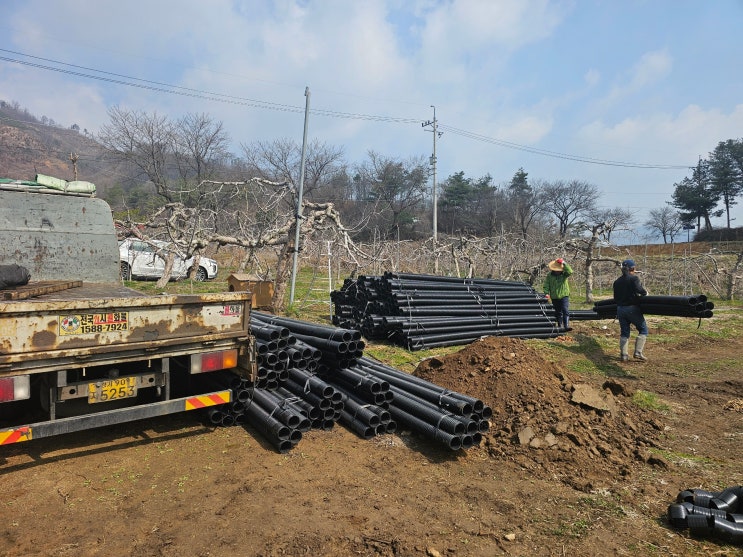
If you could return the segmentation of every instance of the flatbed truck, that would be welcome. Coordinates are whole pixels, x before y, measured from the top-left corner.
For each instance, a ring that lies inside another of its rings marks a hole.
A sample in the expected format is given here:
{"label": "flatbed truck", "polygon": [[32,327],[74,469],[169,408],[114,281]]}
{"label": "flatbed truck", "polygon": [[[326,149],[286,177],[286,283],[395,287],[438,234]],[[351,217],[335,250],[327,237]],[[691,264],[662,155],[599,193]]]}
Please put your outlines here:
{"label": "flatbed truck", "polygon": [[74,193],[47,188],[32,181],[4,180],[0,180],[0,265],[21,265],[31,274],[29,283],[0,289],[0,445],[8,444],[230,403],[232,390],[208,378],[213,371],[228,370],[242,379],[254,379],[256,371],[254,341],[250,333],[251,292],[230,292],[189,295],[147,295],[125,286],[121,281],[117,238],[110,207],[103,200],[88,193]]}

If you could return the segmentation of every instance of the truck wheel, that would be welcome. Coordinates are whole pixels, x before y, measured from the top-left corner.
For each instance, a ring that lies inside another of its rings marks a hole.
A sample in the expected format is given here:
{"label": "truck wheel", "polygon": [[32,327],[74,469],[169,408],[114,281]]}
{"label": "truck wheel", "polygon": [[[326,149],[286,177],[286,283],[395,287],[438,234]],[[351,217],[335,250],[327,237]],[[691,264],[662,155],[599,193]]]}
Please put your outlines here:
{"label": "truck wheel", "polygon": [[199,267],[195,274],[194,279],[195,281],[199,281],[200,282],[205,281],[208,279],[208,275],[206,269],[203,267]]}
{"label": "truck wheel", "polygon": [[131,269],[128,263],[122,262],[120,267],[121,277],[122,280],[132,280],[131,273]]}

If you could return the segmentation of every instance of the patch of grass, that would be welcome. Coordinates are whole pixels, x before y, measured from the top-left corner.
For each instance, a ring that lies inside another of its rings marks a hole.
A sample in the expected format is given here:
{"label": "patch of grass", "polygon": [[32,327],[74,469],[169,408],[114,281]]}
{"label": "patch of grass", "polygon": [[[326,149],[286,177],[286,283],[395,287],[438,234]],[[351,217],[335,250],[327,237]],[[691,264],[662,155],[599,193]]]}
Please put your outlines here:
{"label": "patch of grass", "polygon": [[439,357],[461,350],[462,346],[444,347],[434,349],[415,351],[410,351],[398,346],[386,344],[370,342],[364,350],[364,355],[378,360],[403,371],[412,372],[421,361],[433,357]]}
{"label": "patch of grass", "polygon": [[651,448],[650,451],[661,456],[665,459],[679,466],[692,467],[702,465],[710,464],[714,461],[707,457],[695,454],[677,452],[666,450],[662,450]]}
{"label": "patch of grass", "polygon": [[589,532],[593,525],[603,521],[608,518],[621,519],[625,518],[627,514],[616,498],[610,494],[606,493],[582,497],[576,502],[565,506],[576,512],[575,520],[561,520],[557,527],[552,530],[552,534],[561,537],[580,538]]}
{"label": "patch of grass", "polygon": [[579,538],[586,534],[590,528],[591,524],[589,519],[581,518],[571,522],[562,522],[552,531],[553,535],[561,537]]}
{"label": "patch of grass", "polygon": [[670,406],[664,402],[654,393],[642,390],[636,390],[632,397],[633,404],[634,403],[641,408],[664,413],[670,411]]}
{"label": "patch of grass", "polygon": [[565,365],[570,370],[579,374],[586,375],[606,375],[604,371],[593,361],[586,359],[577,359]]}
{"label": "patch of grass", "polygon": [[599,496],[583,497],[580,500],[582,505],[594,511],[598,511],[602,512],[606,515],[612,516],[620,518],[626,516],[627,514],[622,506],[610,495],[603,495]]}

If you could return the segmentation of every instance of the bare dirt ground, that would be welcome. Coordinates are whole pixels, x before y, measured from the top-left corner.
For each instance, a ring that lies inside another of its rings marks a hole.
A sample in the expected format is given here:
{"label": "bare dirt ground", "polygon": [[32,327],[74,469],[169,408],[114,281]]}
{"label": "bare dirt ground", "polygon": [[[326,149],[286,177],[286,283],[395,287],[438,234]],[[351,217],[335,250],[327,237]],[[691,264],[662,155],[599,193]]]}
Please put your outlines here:
{"label": "bare dirt ground", "polygon": [[[723,341],[698,336],[690,320],[680,343],[648,342],[649,362],[620,364],[615,355],[594,347],[590,357],[609,372],[579,376],[541,356],[540,342],[488,338],[451,355],[422,362],[415,373],[440,385],[480,398],[493,408],[492,426],[479,447],[455,453],[405,431],[364,441],[339,425],[328,431],[309,431],[291,452],[279,455],[249,427],[211,428],[190,413],[0,448],[0,472],[4,494],[0,509],[0,556],[331,556],[448,556],[743,555],[743,548],[695,538],[668,526],[665,510],[681,490],[695,487],[716,490],[743,483],[743,378],[741,372],[743,337]],[[595,322],[577,322],[574,331],[556,341],[567,356],[605,333]],[[642,409],[630,400],[636,390],[655,392],[666,409]]]}

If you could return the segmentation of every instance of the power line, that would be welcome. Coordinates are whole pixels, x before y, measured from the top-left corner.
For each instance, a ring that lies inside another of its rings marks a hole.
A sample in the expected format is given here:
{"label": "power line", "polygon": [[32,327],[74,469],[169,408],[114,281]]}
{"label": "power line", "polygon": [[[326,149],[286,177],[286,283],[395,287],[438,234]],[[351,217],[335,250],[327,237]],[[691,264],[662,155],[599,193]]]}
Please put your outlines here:
{"label": "power line", "polygon": [[566,154],[532,147],[490,137],[463,130],[442,124],[439,127],[451,133],[479,141],[489,143],[508,148],[528,152],[539,155],[592,164],[632,168],[673,170],[688,169],[690,165],[666,165],[635,163],[592,158]]}
{"label": "power line", "polygon": [[[0,60],[45,70],[137,88],[218,102],[285,112],[303,113],[302,107],[251,99],[152,81],[31,55],[11,50],[0,48],[0,52],[4,52],[69,67],[75,70],[68,69],[2,56]],[[528,146],[483,135],[443,124],[439,124],[439,129],[473,140],[502,147],[554,158],[598,165],[641,169],[674,170],[688,169],[690,165],[645,164],[594,158],[567,154]],[[419,124],[420,119],[385,116],[317,109],[311,109],[311,114],[336,118],[407,124]],[[84,70],[103,75],[96,75],[76,70]]]}
{"label": "power line", "polygon": [[[65,74],[88,78],[115,84],[195,98],[225,103],[286,112],[304,112],[303,108],[295,106],[239,97],[173,85],[160,82],[142,79],[106,71],[80,66],[0,48],[1,51],[83,70],[95,72],[104,75],[96,75],[79,71],[51,66],[25,60],[21,60],[0,55],[0,60]],[[331,117],[384,122],[417,124],[420,119],[394,117],[344,112],[321,109],[313,109],[311,113]],[[138,83],[125,80],[132,80]]]}

